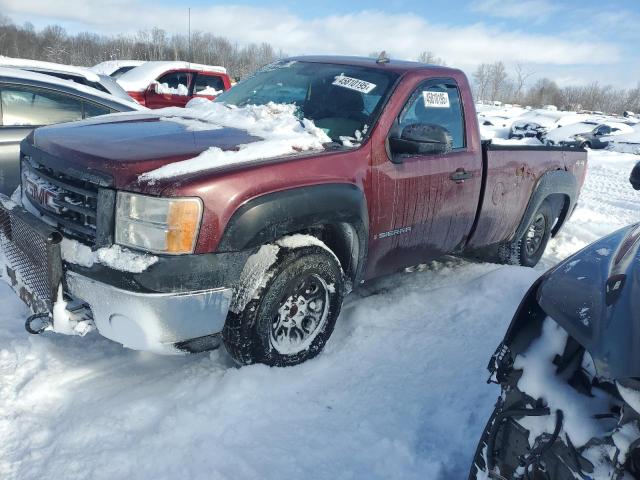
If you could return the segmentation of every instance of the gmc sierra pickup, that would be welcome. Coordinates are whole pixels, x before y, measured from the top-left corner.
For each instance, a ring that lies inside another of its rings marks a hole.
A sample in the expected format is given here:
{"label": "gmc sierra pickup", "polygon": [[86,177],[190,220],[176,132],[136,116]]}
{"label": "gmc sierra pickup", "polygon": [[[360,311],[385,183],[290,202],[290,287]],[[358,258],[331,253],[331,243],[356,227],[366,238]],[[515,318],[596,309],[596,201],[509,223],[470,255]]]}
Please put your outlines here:
{"label": "gmc sierra pickup", "polygon": [[[39,129],[24,140],[21,147],[22,189],[11,200],[3,197],[0,212],[0,239],[4,260],[3,276],[32,310],[26,329],[84,333],[87,322],[93,322],[99,333],[127,347],[164,353],[197,352],[224,345],[233,358],[243,364],[258,362],[279,366],[294,365],[318,354],[332,333],[344,296],[357,284],[449,253],[530,267],[538,262],[550,237],[556,234],[573,211],[586,173],[587,152],[579,148],[509,147],[481,142],[469,81],[460,70],[382,58],[302,57],[274,63],[218,97],[211,106],[222,110],[219,119],[197,120],[171,110],[171,122],[160,112],[115,115]],[[295,122],[324,136],[320,148],[291,148],[284,154],[250,147],[261,140],[254,130],[225,125],[225,111],[231,112],[294,104]],[[197,157],[211,160],[164,176],[155,174]],[[244,155],[242,162],[222,161],[235,154]]]}

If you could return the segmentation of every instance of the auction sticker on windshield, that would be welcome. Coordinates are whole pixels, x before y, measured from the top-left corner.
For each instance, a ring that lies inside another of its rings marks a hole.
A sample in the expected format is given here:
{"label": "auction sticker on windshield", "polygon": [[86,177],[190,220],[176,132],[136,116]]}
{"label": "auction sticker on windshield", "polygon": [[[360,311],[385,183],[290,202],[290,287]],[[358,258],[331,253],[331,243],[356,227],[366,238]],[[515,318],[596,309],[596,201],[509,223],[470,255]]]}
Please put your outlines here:
{"label": "auction sticker on windshield", "polygon": [[450,108],[450,105],[448,93],[444,92],[424,91],[422,93],[425,107],[436,108]]}
{"label": "auction sticker on windshield", "polygon": [[362,80],[346,76],[342,74],[336,77],[332,85],[338,86],[360,92],[366,94],[370,93],[377,85],[363,80]]}

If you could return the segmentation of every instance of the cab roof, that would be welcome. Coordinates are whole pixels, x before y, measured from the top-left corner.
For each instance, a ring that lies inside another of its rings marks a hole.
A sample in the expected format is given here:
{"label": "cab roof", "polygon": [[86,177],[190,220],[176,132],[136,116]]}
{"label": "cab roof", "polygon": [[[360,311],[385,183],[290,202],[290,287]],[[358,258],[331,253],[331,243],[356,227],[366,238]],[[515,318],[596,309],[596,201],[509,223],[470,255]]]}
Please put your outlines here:
{"label": "cab roof", "polygon": [[296,61],[318,63],[328,63],[364,67],[395,72],[400,74],[412,71],[428,69],[431,70],[440,70],[444,73],[449,72],[460,72],[460,70],[448,67],[412,61],[390,59],[385,62],[378,62],[376,58],[356,56],[316,55],[318,56],[301,56],[293,57],[286,59]]}

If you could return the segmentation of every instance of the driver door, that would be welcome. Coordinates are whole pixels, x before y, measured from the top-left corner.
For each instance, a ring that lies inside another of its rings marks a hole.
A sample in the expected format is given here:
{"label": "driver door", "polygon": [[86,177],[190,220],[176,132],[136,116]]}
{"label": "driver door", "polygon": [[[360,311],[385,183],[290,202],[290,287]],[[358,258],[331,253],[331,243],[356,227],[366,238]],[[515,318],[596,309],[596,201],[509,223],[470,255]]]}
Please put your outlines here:
{"label": "driver door", "polygon": [[185,107],[190,98],[189,94],[191,86],[192,73],[184,71],[173,71],[165,74],[158,78],[156,82],[150,86],[145,95],[145,105],[149,108],[155,109],[173,106],[181,107]]}
{"label": "driver door", "polygon": [[389,141],[387,151],[374,160],[372,182],[376,198],[370,254],[374,257],[375,275],[389,273],[401,266],[415,265],[454,251],[464,244],[475,220],[481,186],[482,159],[480,153],[469,149],[465,121],[465,114],[458,85],[453,79],[434,79],[423,83],[411,94],[389,133],[389,137],[401,137],[404,128],[418,124],[435,125],[444,128],[451,137],[451,150],[445,153],[427,154],[402,154],[392,151]]}

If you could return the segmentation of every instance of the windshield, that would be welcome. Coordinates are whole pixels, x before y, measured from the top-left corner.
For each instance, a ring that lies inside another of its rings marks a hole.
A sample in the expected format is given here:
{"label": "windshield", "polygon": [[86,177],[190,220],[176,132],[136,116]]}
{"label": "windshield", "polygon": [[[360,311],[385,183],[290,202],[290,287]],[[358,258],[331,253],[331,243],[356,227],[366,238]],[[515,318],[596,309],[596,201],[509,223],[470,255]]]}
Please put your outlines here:
{"label": "windshield", "polygon": [[346,137],[358,140],[370,130],[378,115],[380,110],[396,79],[397,74],[380,70],[353,66],[291,61],[279,61],[265,67],[254,75],[217,97],[215,101],[237,106],[266,104],[270,102],[296,105],[298,117],[313,120],[316,126],[324,130],[333,141],[339,142]]}

